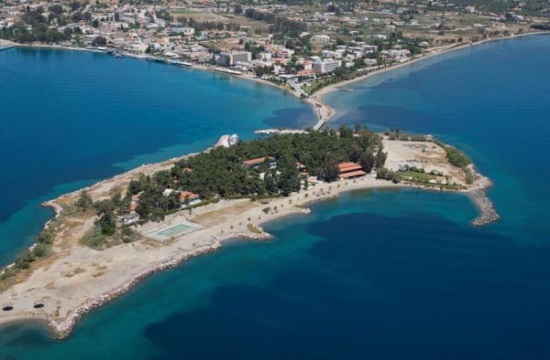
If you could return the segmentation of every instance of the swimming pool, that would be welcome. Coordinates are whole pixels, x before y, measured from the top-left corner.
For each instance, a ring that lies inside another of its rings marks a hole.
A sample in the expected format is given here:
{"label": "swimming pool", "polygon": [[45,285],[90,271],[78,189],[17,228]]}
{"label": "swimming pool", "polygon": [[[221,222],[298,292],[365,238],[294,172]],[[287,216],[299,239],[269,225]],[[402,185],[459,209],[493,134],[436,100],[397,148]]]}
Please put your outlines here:
{"label": "swimming pool", "polygon": [[156,235],[163,237],[171,237],[176,236],[192,228],[190,225],[181,223],[164,229],[160,231],[156,232]]}

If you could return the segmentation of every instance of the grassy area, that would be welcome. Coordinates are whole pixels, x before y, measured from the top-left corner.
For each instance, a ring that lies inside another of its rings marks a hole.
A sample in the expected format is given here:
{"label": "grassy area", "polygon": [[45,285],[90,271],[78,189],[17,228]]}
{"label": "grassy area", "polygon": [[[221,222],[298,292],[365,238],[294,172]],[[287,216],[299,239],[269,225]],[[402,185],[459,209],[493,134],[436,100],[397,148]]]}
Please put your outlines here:
{"label": "grassy area", "polygon": [[325,78],[323,79],[316,79],[309,81],[308,80],[309,86],[305,86],[304,85],[303,90],[309,94],[311,94],[320,89],[329,85],[333,83],[330,79],[331,78]]}
{"label": "grassy area", "polygon": [[202,12],[186,10],[171,12],[171,15],[176,19],[179,17],[184,17],[188,19],[193,19],[196,21],[201,22],[205,21],[212,22],[220,22],[226,24],[232,23],[240,25],[244,29],[249,29],[251,34],[255,34],[257,30],[263,33],[268,33],[268,29],[270,25],[264,22],[252,20],[247,18],[243,16],[232,14],[207,14]]}
{"label": "grassy area", "polygon": [[250,232],[257,234],[262,234],[262,231],[256,226],[252,224],[247,224],[247,227]]}
{"label": "grassy area", "polygon": [[399,175],[402,181],[410,181],[414,182],[427,183],[431,181],[432,180],[436,180],[437,176],[432,174],[419,172],[411,171],[406,171],[408,172],[399,173]]}
{"label": "grassy area", "polygon": [[100,249],[106,247],[108,244],[109,237],[103,234],[99,226],[96,225],[87,233],[85,235],[81,240],[81,244],[94,249]]}
{"label": "grassy area", "polygon": [[221,22],[228,23],[233,23],[238,24],[242,27],[249,28],[251,34],[254,34],[256,30],[260,30],[263,33],[267,33],[270,25],[267,23],[246,18],[247,17],[236,15],[225,15],[224,17],[225,19]]}
{"label": "grassy area", "polygon": [[124,243],[129,243],[141,239],[140,235],[127,225],[120,226],[116,233],[112,236],[102,233],[101,227],[99,225],[95,224],[84,236],[79,242],[80,244],[96,250],[101,250]]}

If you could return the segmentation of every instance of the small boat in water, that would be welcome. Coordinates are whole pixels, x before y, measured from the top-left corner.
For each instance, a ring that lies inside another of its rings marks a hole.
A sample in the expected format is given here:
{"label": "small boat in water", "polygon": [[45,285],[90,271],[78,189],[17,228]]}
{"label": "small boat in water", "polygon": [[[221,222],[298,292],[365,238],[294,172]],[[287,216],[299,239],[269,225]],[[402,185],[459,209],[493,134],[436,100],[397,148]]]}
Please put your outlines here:
{"label": "small boat in water", "polygon": [[193,64],[188,62],[176,60],[173,60],[169,62],[171,64],[185,67],[189,67],[193,66]]}

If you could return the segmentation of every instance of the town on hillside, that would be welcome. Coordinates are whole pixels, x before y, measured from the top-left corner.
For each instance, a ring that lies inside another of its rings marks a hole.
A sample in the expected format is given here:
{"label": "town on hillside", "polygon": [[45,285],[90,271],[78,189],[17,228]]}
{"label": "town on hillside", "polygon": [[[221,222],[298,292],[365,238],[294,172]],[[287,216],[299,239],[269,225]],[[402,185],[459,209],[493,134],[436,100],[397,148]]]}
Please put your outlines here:
{"label": "town on hillside", "polygon": [[132,56],[184,66],[198,66],[237,75],[247,75],[285,86],[299,96],[307,97],[324,86],[357,77],[382,68],[464,44],[549,29],[550,3],[541,0],[525,1],[436,1],[430,0],[408,1],[289,1],[262,0],[253,2],[236,0],[220,1],[117,1],[113,0],[65,1],[2,0],[0,4],[0,49],[16,44],[47,45],[103,51],[118,57]]}

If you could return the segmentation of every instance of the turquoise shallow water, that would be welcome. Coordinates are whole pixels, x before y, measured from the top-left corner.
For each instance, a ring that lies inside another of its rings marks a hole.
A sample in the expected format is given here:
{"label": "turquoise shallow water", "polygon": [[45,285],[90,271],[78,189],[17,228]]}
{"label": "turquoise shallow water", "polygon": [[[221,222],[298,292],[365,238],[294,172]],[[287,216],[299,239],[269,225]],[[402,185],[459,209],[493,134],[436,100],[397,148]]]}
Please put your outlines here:
{"label": "turquoise shallow water", "polygon": [[127,295],[84,318],[71,338],[62,342],[50,342],[42,330],[28,325],[0,330],[0,355],[13,359],[93,359],[101,357],[116,359],[295,359],[550,359],[547,328],[550,318],[547,306],[550,300],[550,250],[548,222],[547,157],[550,80],[550,37],[532,37],[501,42],[443,56],[353,85],[355,92],[334,92],[326,99],[343,114],[334,124],[362,122],[372,127],[398,127],[409,131],[428,132],[465,149],[483,172],[496,181],[490,195],[503,219],[498,223],[480,229],[469,226],[477,211],[465,196],[406,190],[350,193],[336,200],[314,205],[312,215],[288,218],[264,226],[277,237],[268,243],[236,242],[218,252],[185,263],[179,268],[155,275]]}
{"label": "turquoise shallow water", "polygon": [[272,87],[240,79],[127,58],[118,60],[108,55],[87,52],[34,49],[14,49],[0,53],[0,108],[2,168],[0,175],[0,263],[5,263],[13,258],[14,254],[32,243],[32,238],[51,215],[51,211],[39,208],[40,202],[145,163],[155,162],[188,153],[202,150],[214,144],[224,133],[237,133],[243,138],[251,138],[254,130],[280,124],[284,126],[304,126],[314,122],[314,116],[310,108],[292,96]]}

